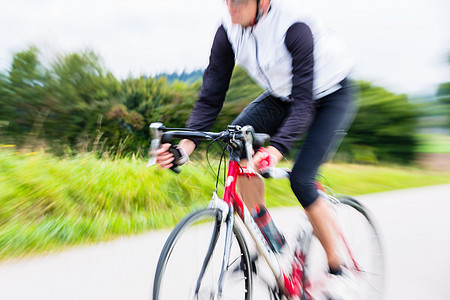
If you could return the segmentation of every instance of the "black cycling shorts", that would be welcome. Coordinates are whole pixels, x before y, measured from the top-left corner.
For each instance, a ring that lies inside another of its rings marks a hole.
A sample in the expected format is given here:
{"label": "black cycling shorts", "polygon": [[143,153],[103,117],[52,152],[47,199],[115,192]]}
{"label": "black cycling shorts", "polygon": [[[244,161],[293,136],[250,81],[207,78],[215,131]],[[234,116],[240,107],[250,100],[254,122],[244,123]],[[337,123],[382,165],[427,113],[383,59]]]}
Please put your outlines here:
{"label": "black cycling shorts", "polygon": [[[303,207],[307,207],[315,201],[319,195],[315,187],[314,182],[318,169],[323,162],[331,158],[354,117],[355,109],[353,102],[353,88],[349,80],[346,79],[341,82],[342,88],[333,93],[315,101],[315,116],[307,132],[304,140],[297,155],[290,179],[291,183],[291,188]],[[276,134],[282,123],[290,112],[291,104],[271,95],[269,92],[265,92],[247,106],[232,123],[243,126],[248,125],[254,126],[255,132],[267,133],[272,136]]]}

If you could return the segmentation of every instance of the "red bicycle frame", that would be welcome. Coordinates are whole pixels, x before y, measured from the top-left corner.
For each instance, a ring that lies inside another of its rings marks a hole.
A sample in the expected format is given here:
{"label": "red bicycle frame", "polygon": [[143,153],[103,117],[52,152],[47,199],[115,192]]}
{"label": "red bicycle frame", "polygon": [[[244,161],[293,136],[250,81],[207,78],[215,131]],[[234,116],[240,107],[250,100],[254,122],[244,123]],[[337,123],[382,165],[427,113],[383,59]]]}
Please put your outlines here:
{"label": "red bicycle frame", "polygon": [[287,276],[285,272],[280,267],[274,253],[268,245],[265,239],[245,206],[243,201],[236,191],[237,176],[258,176],[255,172],[249,171],[245,168],[241,167],[238,162],[234,160],[230,160],[227,175],[223,197],[223,201],[226,202],[229,207],[233,207],[235,211],[245,224],[253,238],[258,248],[265,258],[277,278],[276,278],[283,292],[287,296],[300,296],[303,289],[302,283],[303,271],[304,255],[302,251],[298,251],[295,255],[296,258],[293,262],[291,276]]}
{"label": "red bicycle frame", "polygon": [[[308,299],[312,299],[307,290],[311,287],[312,283],[308,281],[303,282],[305,257],[305,252],[300,248],[296,249],[294,255],[294,259],[292,263],[292,269],[289,276],[282,270],[274,253],[267,243],[253,219],[240,196],[236,191],[237,176],[245,176],[249,177],[258,176],[255,172],[242,167],[239,164],[236,160],[231,159],[229,162],[223,197],[223,201],[236,212],[245,225],[252,236],[259,250],[266,260],[273,272],[282,291],[285,295],[290,297],[294,296],[301,297],[302,293]],[[336,231],[341,239],[353,263],[356,270],[360,271],[360,268],[354,257],[344,236],[340,230],[336,227]],[[316,181],[316,188],[324,193],[325,191],[321,183]]]}

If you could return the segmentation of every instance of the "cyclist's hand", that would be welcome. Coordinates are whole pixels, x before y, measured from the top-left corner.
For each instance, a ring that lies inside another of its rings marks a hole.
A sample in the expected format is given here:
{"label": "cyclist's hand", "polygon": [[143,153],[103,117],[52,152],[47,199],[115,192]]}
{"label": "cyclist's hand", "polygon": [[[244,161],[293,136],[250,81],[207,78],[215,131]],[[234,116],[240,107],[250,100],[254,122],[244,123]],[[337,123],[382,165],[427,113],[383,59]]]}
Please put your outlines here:
{"label": "cyclist's hand", "polygon": [[273,167],[277,165],[278,161],[280,161],[283,157],[283,156],[279,150],[272,146],[268,146],[267,148],[260,148],[253,157],[253,164],[259,168],[259,170],[263,170],[268,167]]}
{"label": "cyclist's hand", "polygon": [[175,157],[173,153],[174,148],[170,143],[162,144],[156,153],[157,155],[157,163],[164,169],[168,169],[178,165],[182,165],[186,164],[189,160],[189,156],[195,148],[195,143],[190,140],[182,140],[177,147],[179,151],[177,155],[178,157],[178,162],[174,161]]}
{"label": "cyclist's hand", "polygon": [[168,151],[171,145],[170,143],[165,143],[160,146],[160,147],[156,152],[157,157],[156,158],[156,162],[164,169],[168,169],[172,167],[174,158],[173,154]]}

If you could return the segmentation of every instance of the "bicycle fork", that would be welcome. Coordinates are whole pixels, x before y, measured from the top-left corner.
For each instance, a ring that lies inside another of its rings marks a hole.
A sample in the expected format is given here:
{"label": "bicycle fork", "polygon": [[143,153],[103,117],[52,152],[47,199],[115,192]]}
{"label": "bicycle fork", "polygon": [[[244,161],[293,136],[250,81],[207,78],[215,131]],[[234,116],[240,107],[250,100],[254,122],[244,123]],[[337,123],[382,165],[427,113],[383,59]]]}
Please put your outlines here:
{"label": "bicycle fork", "polygon": [[[222,298],[223,282],[225,276],[225,272],[227,271],[231,248],[231,244],[233,231],[234,221],[234,210],[232,206],[228,206],[228,213],[226,213],[226,232],[224,248],[224,252],[221,270],[219,279],[218,286],[214,299],[218,299],[218,300]],[[223,221],[223,216],[224,212],[222,210],[218,210],[218,214],[216,216],[216,220],[213,232],[207,253],[203,262],[196,284],[194,292],[192,299],[197,299],[198,294],[200,290],[202,280],[209,263],[219,237],[221,225]]]}
{"label": "bicycle fork", "polygon": [[221,299],[222,295],[223,280],[224,278],[225,272],[227,271],[229,258],[230,257],[231,245],[233,231],[234,223],[234,211],[233,206],[229,206],[229,211],[228,213],[226,234],[224,250],[224,254],[223,258],[222,267],[219,279],[217,292],[215,296],[215,299]]}

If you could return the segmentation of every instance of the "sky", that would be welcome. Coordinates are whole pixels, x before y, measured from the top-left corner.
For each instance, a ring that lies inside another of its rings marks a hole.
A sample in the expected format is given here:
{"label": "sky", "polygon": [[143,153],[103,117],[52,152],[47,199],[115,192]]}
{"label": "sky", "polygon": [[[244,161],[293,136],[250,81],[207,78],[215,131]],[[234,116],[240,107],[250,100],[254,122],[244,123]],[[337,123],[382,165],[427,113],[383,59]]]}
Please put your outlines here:
{"label": "sky", "polygon": [[[224,0],[69,0],[0,0],[0,71],[4,72],[10,68],[13,54],[25,50],[32,45],[40,49],[42,61],[50,62],[58,55],[92,48],[101,57],[106,68],[119,78],[130,76],[148,75],[152,76],[161,72],[190,71],[207,66],[211,43],[224,11]],[[434,93],[439,83],[450,81],[450,63],[446,62],[450,51],[450,0],[296,0],[316,13],[323,21],[344,38],[355,57],[356,64],[352,75],[354,79],[368,80],[399,93],[416,94],[427,94]]]}

